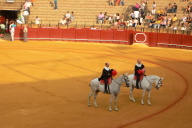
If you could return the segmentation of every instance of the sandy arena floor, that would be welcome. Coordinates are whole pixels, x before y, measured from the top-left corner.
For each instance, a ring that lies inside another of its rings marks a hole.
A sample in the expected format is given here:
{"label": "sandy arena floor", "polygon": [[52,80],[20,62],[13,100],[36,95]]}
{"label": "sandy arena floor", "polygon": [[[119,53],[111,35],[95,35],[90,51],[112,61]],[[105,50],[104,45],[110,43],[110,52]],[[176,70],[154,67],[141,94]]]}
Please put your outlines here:
{"label": "sandy arena floor", "polygon": [[[190,128],[192,125],[192,104],[191,100],[192,96],[192,50],[186,50],[162,48],[151,48],[143,44],[135,44],[131,46],[110,44],[90,43],[67,42],[53,41],[30,41],[27,43],[20,41],[13,42],[0,40],[0,47],[0,128],[89,128],[176,128]],[[129,89],[122,84],[121,91],[118,98],[118,105],[119,111],[108,111],[108,108],[110,95],[101,93],[97,97],[98,108],[93,107],[93,96],[91,102],[91,107],[87,107],[88,95],[90,91],[89,83],[93,78],[100,77],[105,62],[109,62],[111,68],[116,69],[118,73],[117,77],[127,72],[132,75],[133,69],[137,59],[141,59],[146,67],[146,75],[157,75],[164,78],[163,83],[163,87],[158,90],[153,88],[151,96],[152,107],[147,105],[147,94],[145,98],[145,105],[140,104],[142,90],[134,90],[134,95],[137,103],[130,102],[129,97]]]}

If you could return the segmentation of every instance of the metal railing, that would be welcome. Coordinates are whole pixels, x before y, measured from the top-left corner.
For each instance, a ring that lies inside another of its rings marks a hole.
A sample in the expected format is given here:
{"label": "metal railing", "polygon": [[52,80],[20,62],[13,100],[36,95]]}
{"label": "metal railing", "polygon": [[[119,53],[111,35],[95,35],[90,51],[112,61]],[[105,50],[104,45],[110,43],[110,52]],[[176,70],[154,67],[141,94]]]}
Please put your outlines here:
{"label": "metal railing", "polygon": [[[188,35],[192,35],[192,30],[173,30],[173,29],[169,27],[163,28],[150,28],[146,25],[134,27],[122,26],[114,26],[110,24],[98,24],[95,22],[91,22],[85,21],[83,24],[82,22],[78,23],[79,22],[75,21],[69,24],[63,25],[59,23],[61,21],[59,20],[42,20],[41,19],[40,24],[35,24],[34,20],[31,20],[28,25],[30,26],[28,27],[34,28],[41,27],[45,27],[56,28],[56,27],[69,29],[70,28],[92,28],[93,26],[97,29],[105,29],[103,30],[112,29],[123,29],[137,31],[144,32],[148,32],[165,33],[182,34]],[[18,25],[16,26],[22,26],[22,24]]]}

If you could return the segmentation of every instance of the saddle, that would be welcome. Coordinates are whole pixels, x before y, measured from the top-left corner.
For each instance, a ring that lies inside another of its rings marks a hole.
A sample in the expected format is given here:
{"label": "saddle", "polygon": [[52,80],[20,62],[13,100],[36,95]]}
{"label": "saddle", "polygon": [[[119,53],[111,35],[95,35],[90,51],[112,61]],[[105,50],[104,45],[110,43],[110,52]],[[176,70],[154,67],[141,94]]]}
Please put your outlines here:
{"label": "saddle", "polygon": [[[144,76],[145,75],[140,75],[139,81],[142,81]],[[137,80],[137,76],[134,76],[134,80]]]}
{"label": "saddle", "polygon": [[[143,70],[137,70],[138,74],[140,74],[139,82],[140,81],[142,81],[145,74],[143,73],[145,73],[145,69],[141,69]],[[138,79],[137,78],[137,76],[134,76],[134,80]]]}
{"label": "saddle", "polygon": [[[101,85],[104,85],[105,84],[103,79],[102,79],[99,81]],[[112,79],[110,78],[108,78],[108,85],[110,85],[112,81]]]}

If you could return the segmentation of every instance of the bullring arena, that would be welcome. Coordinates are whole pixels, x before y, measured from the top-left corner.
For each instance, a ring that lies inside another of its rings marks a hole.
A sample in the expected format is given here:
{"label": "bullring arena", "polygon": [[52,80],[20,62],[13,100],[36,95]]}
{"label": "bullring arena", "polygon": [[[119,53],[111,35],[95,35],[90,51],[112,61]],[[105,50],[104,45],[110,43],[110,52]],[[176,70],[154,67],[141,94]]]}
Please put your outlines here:
{"label": "bullring arena", "polygon": [[[3,128],[74,128],[78,127],[83,128],[136,128],[142,127],[147,128],[155,127],[156,128],[190,128],[192,124],[191,122],[192,118],[191,113],[192,104],[191,100],[192,92],[192,77],[192,51],[184,49],[149,47],[144,44],[125,45],[101,43],[61,41],[28,41],[30,42],[1,40],[0,43],[0,59],[1,57],[0,67],[0,127]],[[152,106],[148,106],[146,101],[147,95],[145,97],[145,106],[140,103],[142,92],[141,90],[134,90],[134,95],[137,102],[134,103],[129,100],[129,89],[122,84],[117,104],[120,111],[108,111],[108,108],[110,95],[101,93],[97,97],[98,108],[94,108],[92,96],[90,108],[87,106],[88,96],[90,92],[89,82],[94,78],[100,77],[105,62],[110,62],[110,67],[118,71],[117,77],[125,73],[132,74],[137,59],[141,59],[145,66],[147,75],[157,75],[164,78],[162,87],[158,90],[152,88],[151,100]]]}

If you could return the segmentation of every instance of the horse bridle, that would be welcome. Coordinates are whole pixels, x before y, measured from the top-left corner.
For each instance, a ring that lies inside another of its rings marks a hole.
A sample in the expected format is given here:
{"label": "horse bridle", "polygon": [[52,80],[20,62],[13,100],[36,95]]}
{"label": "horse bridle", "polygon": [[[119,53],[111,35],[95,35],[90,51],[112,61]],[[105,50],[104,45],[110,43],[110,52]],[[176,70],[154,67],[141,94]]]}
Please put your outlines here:
{"label": "horse bridle", "polygon": [[[127,77],[123,74],[126,86],[127,86],[127,83],[125,77]],[[118,85],[122,85],[121,84],[117,82],[113,79],[112,80],[116,82],[114,83],[117,83]]]}
{"label": "horse bridle", "polygon": [[[159,82],[161,81],[161,77],[159,80],[156,85],[156,86],[154,86],[152,85],[154,84],[151,84],[149,80],[148,80],[146,76],[145,77],[150,84],[150,85],[154,87],[157,88],[158,83],[159,85],[160,83]],[[161,83],[162,84],[162,81]]]}

